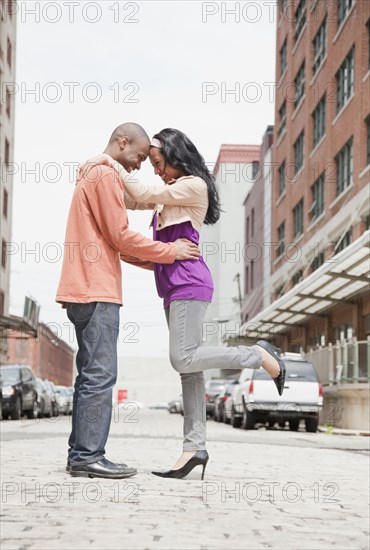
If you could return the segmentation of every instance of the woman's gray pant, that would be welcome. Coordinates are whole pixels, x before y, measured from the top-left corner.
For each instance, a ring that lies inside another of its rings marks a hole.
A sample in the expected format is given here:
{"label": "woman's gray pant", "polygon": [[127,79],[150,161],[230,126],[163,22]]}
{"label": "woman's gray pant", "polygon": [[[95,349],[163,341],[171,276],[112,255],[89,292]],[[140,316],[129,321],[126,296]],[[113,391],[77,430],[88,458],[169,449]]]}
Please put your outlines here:
{"label": "woman's gray pant", "polygon": [[258,346],[247,347],[243,346],[232,347],[214,346],[202,346],[203,322],[209,302],[197,300],[176,300],[171,302],[169,307],[165,311],[169,332],[170,361],[172,366],[181,376],[184,416],[184,436],[183,451],[205,450],[206,428],[206,418],[205,387],[203,371],[211,369],[236,369],[249,368],[256,369],[261,366],[261,354]]}

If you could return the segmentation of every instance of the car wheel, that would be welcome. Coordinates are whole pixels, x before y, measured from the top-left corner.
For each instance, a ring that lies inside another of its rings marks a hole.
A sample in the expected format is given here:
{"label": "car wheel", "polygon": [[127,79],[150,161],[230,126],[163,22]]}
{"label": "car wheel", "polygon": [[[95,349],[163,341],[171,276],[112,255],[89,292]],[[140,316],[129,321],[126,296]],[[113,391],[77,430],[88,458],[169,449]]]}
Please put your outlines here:
{"label": "car wheel", "polygon": [[309,432],[316,433],[318,428],[319,422],[319,421],[318,417],[312,417],[314,418],[309,418],[305,419],[305,421],[306,431]]}
{"label": "car wheel", "polygon": [[32,419],[36,419],[38,416],[38,405],[37,401],[34,401],[32,410],[26,411],[26,414],[27,418]]}
{"label": "car wheel", "polygon": [[223,414],[223,423],[228,424],[230,424],[230,419],[226,416],[226,412],[224,409]]}
{"label": "car wheel", "polygon": [[231,423],[234,428],[240,428],[241,426],[242,418],[235,415],[235,411],[233,407],[231,415]]}
{"label": "car wheel", "polygon": [[255,416],[252,412],[248,412],[246,408],[244,406],[242,421],[241,420],[241,425],[242,429],[249,430],[250,430],[254,429],[255,425]]}
{"label": "car wheel", "polygon": [[220,421],[218,412],[218,408],[216,407],[215,406],[213,417],[215,422],[219,422]]}
{"label": "car wheel", "polygon": [[285,428],[285,420],[284,422],[282,421],[278,423],[279,427],[281,428]]}
{"label": "car wheel", "polygon": [[275,421],[273,420],[268,420],[268,426],[269,428],[273,428],[275,425]]}
{"label": "car wheel", "polygon": [[289,420],[289,427],[290,431],[298,431],[299,425],[299,419],[291,419],[293,420]]}
{"label": "car wheel", "polygon": [[19,397],[18,397],[15,402],[14,408],[11,413],[11,419],[14,420],[20,420],[22,415],[21,401]]}

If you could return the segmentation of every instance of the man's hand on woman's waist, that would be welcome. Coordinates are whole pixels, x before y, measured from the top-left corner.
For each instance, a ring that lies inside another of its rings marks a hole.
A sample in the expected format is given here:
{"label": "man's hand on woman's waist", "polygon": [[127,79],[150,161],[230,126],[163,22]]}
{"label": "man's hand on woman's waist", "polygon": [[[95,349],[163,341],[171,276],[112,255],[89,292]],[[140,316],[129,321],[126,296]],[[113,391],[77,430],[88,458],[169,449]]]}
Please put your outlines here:
{"label": "man's hand on woman's waist", "polygon": [[179,238],[174,243],[176,246],[176,260],[198,260],[201,255],[201,253],[197,245],[185,238]]}

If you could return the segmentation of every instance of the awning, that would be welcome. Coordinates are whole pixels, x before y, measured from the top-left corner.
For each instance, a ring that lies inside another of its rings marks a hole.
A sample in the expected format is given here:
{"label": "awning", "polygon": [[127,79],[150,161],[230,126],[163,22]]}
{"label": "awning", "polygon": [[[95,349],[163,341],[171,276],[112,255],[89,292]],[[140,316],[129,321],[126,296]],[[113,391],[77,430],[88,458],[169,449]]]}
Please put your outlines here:
{"label": "awning", "polygon": [[370,230],[367,230],[361,237],[352,243],[339,253],[328,260],[323,265],[285,294],[243,325],[240,332],[251,338],[260,337],[264,338],[283,331],[289,330],[289,327],[297,327],[308,318],[314,315],[319,315],[337,304],[351,301],[351,297],[370,289]]}

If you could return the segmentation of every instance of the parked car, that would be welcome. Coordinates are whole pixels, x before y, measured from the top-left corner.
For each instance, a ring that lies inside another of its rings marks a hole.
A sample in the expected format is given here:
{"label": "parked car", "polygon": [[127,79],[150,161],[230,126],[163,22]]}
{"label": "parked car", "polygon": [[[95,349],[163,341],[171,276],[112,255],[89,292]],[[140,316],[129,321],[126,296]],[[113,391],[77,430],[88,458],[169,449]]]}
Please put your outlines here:
{"label": "parked car", "polygon": [[2,397],[2,388],[0,384],[0,420],[3,420],[3,414]]}
{"label": "parked car", "polygon": [[316,371],[313,365],[295,354],[285,354],[284,358],[287,370],[286,378],[283,395],[279,397],[274,383],[269,374],[262,368],[256,370],[244,369],[240,376],[239,383],[233,393],[232,397],[233,401],[231,417],[234,427],[241,427],[245,429],[253,429],[257,423],[267,424],[271,427],[276,423],[283,427],[288,421],[290,430],[298,431],[300,420],[305,420],[306,432],[317,432],[319,417],[323,402],[322,388]]}
{"label": "parked car", "polygon": [[206,413],[207,417],[213,416],[214,412],[215,399],[223,390],[228,381],[224,379],[212,379],[207,381],[205,385],[206,391],[205,395],[206,409]]}
{"label": "parked car", "polygon": [[54,384],[54,383],[47,379],[44,379],[43,382],[46,387],[47,392],[50,400],[51,405],[50,406],[50,417],[54,416],[58,416],[59,410],[56,393],[56,388]]}
{"label": "parked car", "polygon": [[149,409],[159,409],[157,410],[166,409],[167,411],[168,407],[168,402],[161,402],[154,405],[149,406]]}
{"label": "parked car", "polygon": [[2,390],[2,414],[4,419],[10,415],[12,419],[19,420],[24,413],[29,418],[37,418],[38,413],[37,392],[37,387],[36,380],[30,367],[25,365],[16,365],[1,366],[0,373],[0,382]]}
{"label": "parked car", "polygon": [[62,414],[67,415],[72,413],[73,400],[73,396],[67,387],[60,385],[55,385],[56,393],[56,397],[58,408],[59,413]]}
{"label": "parked car", "polygon": [[47,416],[48,410],[47,411],[48,405],[48,396],[46,388],[43,383],[43,382],[40,378],[36,378],[37,392],[38,415],[38,417],[42,417]]}
{"label": "parked car", "polygon": [[236,383],[237,385],[237,380],[233,380],[226,384],[224,388],[221,392],[216,398],[214,404],[214,421],[229,423],[229,420],[226,419],[225,412],[225,404],[232,394],[234,388]]}
{"label": "parked car", "polygon": [[179,413],[180,413],[180,400],[178,399],[174,399],[168,403],[168,411],[170,414]]}

